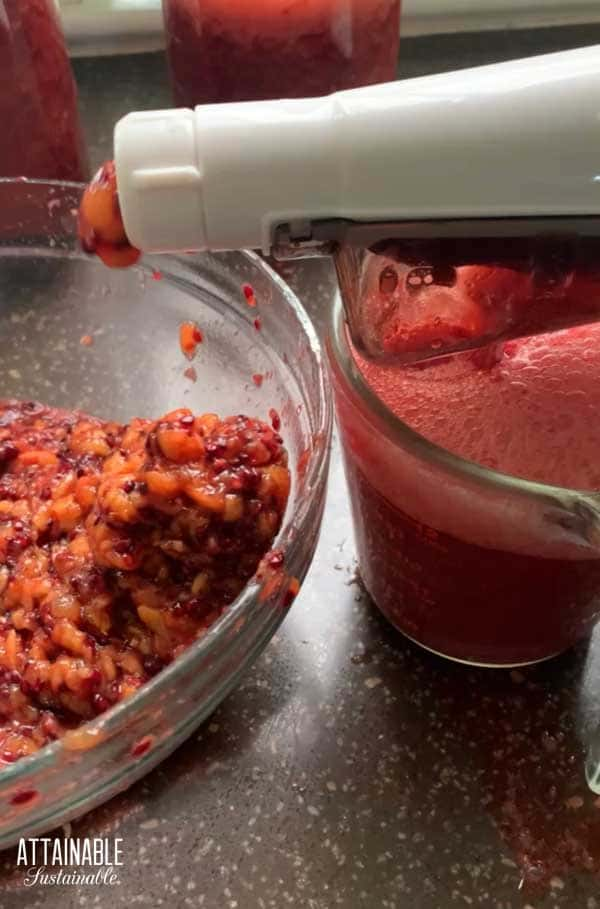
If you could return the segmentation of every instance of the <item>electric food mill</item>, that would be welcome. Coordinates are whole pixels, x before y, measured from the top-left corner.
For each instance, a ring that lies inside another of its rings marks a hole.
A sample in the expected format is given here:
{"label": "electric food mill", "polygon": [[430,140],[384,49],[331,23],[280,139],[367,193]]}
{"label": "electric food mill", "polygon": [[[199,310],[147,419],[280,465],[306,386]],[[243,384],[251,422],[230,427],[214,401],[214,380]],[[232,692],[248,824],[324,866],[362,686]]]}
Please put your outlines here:
{"label": "electric food mill", "polygon": [[115,159],[121,212],[129,242],[145,251],[259,249],[280,258],[333,253],[353,341],[364,355],[380,360],[405,363],[481,346],[493,341],[600,319],[600,45],[496,65],[348,91],[321,98],[211,105],[188,109],[132,113],[116,124]]}

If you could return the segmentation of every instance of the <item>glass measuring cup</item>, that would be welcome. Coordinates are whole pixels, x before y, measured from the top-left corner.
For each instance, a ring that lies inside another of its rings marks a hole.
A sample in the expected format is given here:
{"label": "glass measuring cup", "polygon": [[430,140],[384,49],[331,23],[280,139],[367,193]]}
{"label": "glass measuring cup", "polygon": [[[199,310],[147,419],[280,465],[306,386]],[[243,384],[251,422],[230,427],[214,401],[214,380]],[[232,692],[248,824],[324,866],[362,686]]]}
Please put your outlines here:
{"label": "glass measuring cup", "polygon": [[425,438],[398,417],[376,395],[361,372],[347,332],[342,305],[337,301],[327,346],[355,529],[360,571],[366,587],[386,617],[406,635],[431,650],[459,661],[494,666],[516,665],[540,661],[566,649],[591,631],[600,614],[600,493],[534,482],[465,460]]}

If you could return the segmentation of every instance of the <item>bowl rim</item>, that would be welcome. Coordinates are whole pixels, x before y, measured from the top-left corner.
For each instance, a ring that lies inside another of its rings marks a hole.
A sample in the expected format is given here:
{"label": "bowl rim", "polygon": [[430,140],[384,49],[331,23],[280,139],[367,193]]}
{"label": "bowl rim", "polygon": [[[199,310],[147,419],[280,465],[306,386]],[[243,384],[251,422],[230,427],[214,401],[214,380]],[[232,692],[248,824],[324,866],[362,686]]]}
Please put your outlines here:
{"label": "bowl rim", "polygon": [[[293,312],[306,339],[308,352],[314,363],[318,380],[316,392],[310,397],[319,423],[314,427],[313,438],[319,438],[320,445],[313,450],[313,456],[309,458],[304,475],[305,493],[291,512],[287,509],[280,529],[271,546],[285,549],[287,565],[294,565],[301,552],[305,528],[315,520],[316,508],[326,485],[329,463],[328,455],[333,424],[333,400],[328,386],[322,346],[310,318],[293,290],[258,253],[250,250],[241,250],[236,253],[257,268],[279,291],[288,306]],[[110,738],[110,733],[131,715],[136,715],[156,701],[160,693],[169,689],[177,680],[205,658],[221,643],[226,651],[228,641],[236,641],[236,624],[255,607],[260,586],[254,574],[241,592],[203,636],[191,644],[175,659],[133,694],[98,716],[76,727],[75,732],[98,737],[98,747]],[[64,755],[75,755],[76,749],[66,747],[64,736],[0,770],[0,792],[17,789],[39,773],[56,767]],[[0,185],[9,183],[83,191],[84,183],[56,180],[0,178]],[[167,253],[162,259],[168,281],[168,262],[178,257]],[[143,258],[133,267],[152,270]],[[81,251],[76,258],[88,259]],[[56,255],[57,251],[49,249],[49,253]],[[186,255],[186,261],[193,260],[191,256]],[[282,611],[282,619],[287,609]]]}

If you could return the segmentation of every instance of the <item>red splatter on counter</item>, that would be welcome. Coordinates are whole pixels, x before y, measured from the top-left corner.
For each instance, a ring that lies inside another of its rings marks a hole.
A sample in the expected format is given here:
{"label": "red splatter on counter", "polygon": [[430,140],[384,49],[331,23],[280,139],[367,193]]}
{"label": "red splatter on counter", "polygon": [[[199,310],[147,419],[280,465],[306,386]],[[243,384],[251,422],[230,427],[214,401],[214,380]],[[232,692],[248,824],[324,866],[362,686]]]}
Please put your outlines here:
{"label": "red splatter on counter", "polygon": [[[600,812],[592,793],[587,789],[582,771],[585,758],[572,704],[572,693],[580,683],[578,676],[580,669],[575,662],[566,660],[505,672],[490,673],[488,669],[448,671],[445,665],[437,681],[441,712],[424,728],[423,735],[435,735],[441,721],[447,733],[443,741],[450,751],[473,741],[466,763],[487,814],[492,819],[516,865],[515,875],[521,878],[519,906],[553,905],[541,897],[550,889],[554,896],[572,874],[600,874]],[[580,905],[572,898],[567,905]]]}

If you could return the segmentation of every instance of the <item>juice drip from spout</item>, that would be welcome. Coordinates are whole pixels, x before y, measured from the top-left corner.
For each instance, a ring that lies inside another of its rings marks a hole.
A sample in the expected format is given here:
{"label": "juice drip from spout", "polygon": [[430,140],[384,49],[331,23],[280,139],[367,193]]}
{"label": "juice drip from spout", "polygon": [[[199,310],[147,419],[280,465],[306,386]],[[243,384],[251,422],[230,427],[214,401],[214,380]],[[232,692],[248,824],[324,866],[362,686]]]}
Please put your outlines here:
{"label": "juice drip from spout", "polygon": [[337,269],[351,329],[357,347],[369,358],[400,365],[481,347],[494,342],[549,332],[600,320],[600,241],[595,238],[567,236],[521,238],[418,241],[386,241],[359,255],[342,247],[337,254]]}
{"label": "juice drip from spout", "polygon": [[481,358],[481,352],[461,354],[421,365],[402,368],[381,366],[354,354],[357,364],[370,387],[395,415],[429,440],[471,461],[522,478],[573,488],[600,490],[600,323],[504,343],[495,347],[493,357]]}

